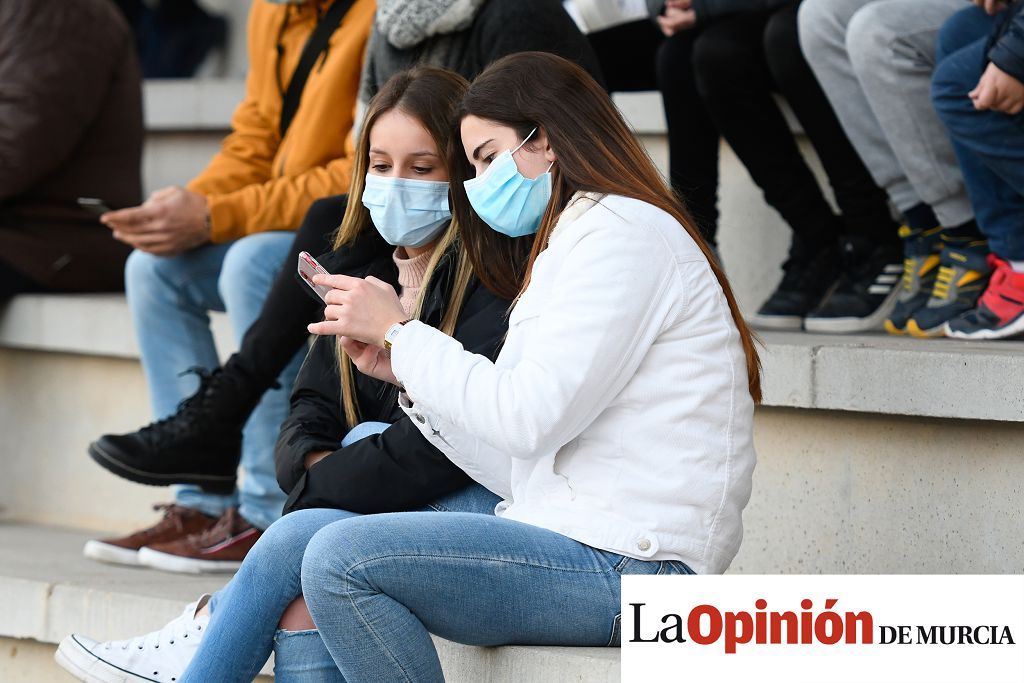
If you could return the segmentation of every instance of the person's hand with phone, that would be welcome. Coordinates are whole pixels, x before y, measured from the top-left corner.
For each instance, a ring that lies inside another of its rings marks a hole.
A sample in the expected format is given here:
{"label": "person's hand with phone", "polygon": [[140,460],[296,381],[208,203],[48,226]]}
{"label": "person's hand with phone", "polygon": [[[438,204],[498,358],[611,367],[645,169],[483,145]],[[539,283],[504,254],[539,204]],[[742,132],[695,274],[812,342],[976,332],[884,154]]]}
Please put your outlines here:
{"label": "person's hand with phone", "polygon": [[314,284],[329,286],[331,290],[324,299],[327,304],[324,311],[325,321],[307,326],[311,334],[347,337],[371,346],[384,347],[384,335],[392,325],[403,322],[408,319],[395,290],[391,285],[374,277],[360,278],[338,274],[313,276]]}
{"label": "person's hand with phone", "polygon": [[207,199],[203,195],[178,187],[168,187],[155,192],[140,206],[112,211],[100,217],[101,222],[111,228],[115,238],[139,250],[162,256],[174,256],[206,243],[210,240],[209,211]]}

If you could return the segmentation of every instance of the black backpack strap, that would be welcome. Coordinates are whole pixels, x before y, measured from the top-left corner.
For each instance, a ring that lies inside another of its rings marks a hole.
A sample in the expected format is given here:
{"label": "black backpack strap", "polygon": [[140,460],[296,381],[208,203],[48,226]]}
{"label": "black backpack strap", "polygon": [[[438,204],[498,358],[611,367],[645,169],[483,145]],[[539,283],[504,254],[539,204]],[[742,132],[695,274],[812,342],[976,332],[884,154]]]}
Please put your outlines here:
{"label": "black backpack strap", "polygon": [[337,0],[322,16],[305,44],[298,63],[287,88],[283,95],[281,115],[279,125],[280,136],[283,140],[298,108],[305,85],[314,65],[327,48],[329,41],[355,0]]}

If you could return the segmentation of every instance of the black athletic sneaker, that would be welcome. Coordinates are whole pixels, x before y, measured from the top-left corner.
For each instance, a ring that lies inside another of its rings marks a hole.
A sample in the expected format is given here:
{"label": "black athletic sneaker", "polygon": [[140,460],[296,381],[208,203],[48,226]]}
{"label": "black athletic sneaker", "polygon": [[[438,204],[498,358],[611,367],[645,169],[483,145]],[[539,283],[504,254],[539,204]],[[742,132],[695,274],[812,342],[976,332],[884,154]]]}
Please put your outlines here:
{"label": "black athletic sneaker", "polygon": [[898,291],[898,284],[903,270],[900,247],[896,246],[877,246],[872,242],[860,236],[843,237],[840,252],[843,271],[836,286],[813,312],[805,318],[805,329],[810,332],[853,333],[879,329],[894,308]]}
{"label": "black athletic sneaker", "polygon": [[755,328],[766,330],[802,330],[805,316],[816,308],[836,280],[839,274],[837,248],[829,246],[808,259],[794,253],[782,266],[784,273],[780,283],[771,295],[748,321]]}
{"label": "black athletic sneaker", "polygon": [[907,323],[918,309],[925,306],[931,296],[938,272],[943,242],[941,238],[942,227],[936,227],[929,230],[913,230],[907,226],[900,226],[899,234],[903,241],[903,271],[895,306],[884,324],[886,331],[895,335],[905,335]]}
{"label": "black athletic sneaker", "polygon": [[254,381],[230,359],[225,366],[208,373],[198,369],[191,370],[200,376],[200,387],[196,393],[183,401],[174,415],[149,425],[136,432],[122,435],[105,435],[89,446],[89,454],[100,465],[114,474],[134,482],[151,485],[193,484],[213,493],[230,493],[234,488],[241,452],[242,428],[266,389],[266,384]]}

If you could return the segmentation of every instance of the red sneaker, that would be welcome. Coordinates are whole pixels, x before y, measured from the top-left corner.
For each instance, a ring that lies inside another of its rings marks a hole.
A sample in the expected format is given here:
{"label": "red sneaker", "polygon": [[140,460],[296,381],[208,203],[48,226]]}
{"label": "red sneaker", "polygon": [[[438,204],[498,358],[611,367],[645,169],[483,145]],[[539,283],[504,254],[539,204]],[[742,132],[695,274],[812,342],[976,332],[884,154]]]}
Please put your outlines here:
{"label": "red sneaker", "polygon": [[208,516],[195,510],[174,504],[154,505],[154,510],[163,511],[163,517],[154,525],[122,537],[88,541],[82,550],[85,557],[102,562],[136,566],[140,564],[138,556],[140,549],[148,545],[172,542],[209,529],[217,522],[216,518]]}
{"label": "red sneaker", "polygon": [[199,574],[206,573],[230,573],[238,569],[246,555],[262,534],[262,530],[248,523],[238,512],[237,508],[230,508],[207,530],[165,543],[150,544],[139,551],[139,562],[143,565],[171,572]]}
{"label": "red sneaker", "polygon": [[1024,333],[1024,273],[1014,272],[1008,263],[990,253],[989,263],[993,270],[988,286],[980,297],[977,307],[948,322],[945,329],[947,336],[963,339],[1001,339]]}

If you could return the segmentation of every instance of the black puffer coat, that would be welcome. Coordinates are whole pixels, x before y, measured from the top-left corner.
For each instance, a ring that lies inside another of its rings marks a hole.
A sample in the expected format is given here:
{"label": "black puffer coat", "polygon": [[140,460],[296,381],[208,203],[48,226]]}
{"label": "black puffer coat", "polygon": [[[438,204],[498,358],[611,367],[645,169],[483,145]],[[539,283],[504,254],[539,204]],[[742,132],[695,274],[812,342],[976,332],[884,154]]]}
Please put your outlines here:
{"label": "black puffer coat", "polygon": [[[298,375],[291,399],[291,413],[283,424],[275,454],[279,484],[290,495],[284,511],[318,507],[338,508],[365,514],[416,509],[471,482],[467,476],[424,438],[412,422],[397,405],[397,387],[357,373],[356,383],[357,400],[362,420],[393,423],[382,433],[361,440],[343,449],[338,446],[347,430],[341,400],[341,386],[334,337],[317,338]],[[469,351],[495,358],[507,331],[506,315],[511,303],[495,296],[474,278],[466,294],[454,335]],[[451,250],[443,256],[428,286],[421,320],[437,328],[441,322],[454,277],[455,251]],[[365,270],[346,274],[361,276],[371,275],[397,286],[397,272],[390,249],[384,248]],[[331,454],[305,472],[303,461],[309,452],[331,450]],[[317,259],[329,272],[337,272],[334,253]]]}

